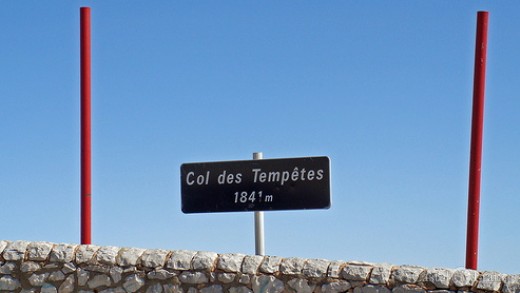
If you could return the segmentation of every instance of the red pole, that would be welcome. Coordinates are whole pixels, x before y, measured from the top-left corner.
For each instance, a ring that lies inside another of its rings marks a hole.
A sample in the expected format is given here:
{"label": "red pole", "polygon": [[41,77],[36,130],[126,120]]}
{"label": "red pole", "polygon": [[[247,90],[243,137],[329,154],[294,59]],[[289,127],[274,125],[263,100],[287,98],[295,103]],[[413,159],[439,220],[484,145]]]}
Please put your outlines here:
{"label": "red pole", "polygon": [[81,26],[80,31],[81,87],[81,175],[81,244],[91,244],[91,48],[90,7],[80,7],[80,18]]}
{"label": "red pole", "polygon": [[482,149],[483,133],[484,107],[486,59],[487,47],[488,12],[483,11],[479,11],[477,18],[477,29],[475,59],[473,96],[472,123],[471,136],[470,166],[468,196],[468,213],[466,251],[466,268],[477,270],[478,252],[479,215],[480,201],[481,177]]}

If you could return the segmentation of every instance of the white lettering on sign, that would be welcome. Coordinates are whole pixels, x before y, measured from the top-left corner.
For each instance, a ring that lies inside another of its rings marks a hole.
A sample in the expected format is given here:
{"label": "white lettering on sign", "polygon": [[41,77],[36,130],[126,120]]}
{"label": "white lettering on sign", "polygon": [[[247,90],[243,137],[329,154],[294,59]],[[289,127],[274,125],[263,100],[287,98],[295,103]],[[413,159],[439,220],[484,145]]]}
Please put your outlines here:
{"label": "white lettering on sign", "polygon": [[274,182],[278,182],[283,185],[290,180],[294,182],[299,181],[307,181],[318,180],[318,181],[323,179],[324,170],[320,169],[316,171],[314,170],[307,170],[304,168],[298,169],[300,168],[296,167],[291,171],[277,171],[263,172],[260,168],[252,169],[254,175],[253,180],[254,183]]}
{"label": "white lettering on sign", "polygon": [[193,172],[189,172],[186,177],[186,183],[191,186],[192,184],[193,186],[196,182],[197,185],[208,185],[209,183],[210,175],[210,171],[207,171],[206,174],[202,174],[196,175],[195,172],[191,171]]}
{"label": "white lettering on sign", "polygon": [[[298,168],[297,166],[291,171],[264,171],[260,168],[255,168],[251,170],[253,177],[253,183],[278,183],[283,186],[286,182],[309,181],[314,181],[312,180],[321,181],[324,177],[324,169],[314,170],[308,170],[304,168]],[[234,173],[223,170],[216,178],[216,182],[220,185],[242,184],[244,177],[242,173]],[[199,174],[192,171],[186,174],[186,184],[190,186],[195,185],[209,185],[211,181],[211,176],[210,171],[200,174]]]}

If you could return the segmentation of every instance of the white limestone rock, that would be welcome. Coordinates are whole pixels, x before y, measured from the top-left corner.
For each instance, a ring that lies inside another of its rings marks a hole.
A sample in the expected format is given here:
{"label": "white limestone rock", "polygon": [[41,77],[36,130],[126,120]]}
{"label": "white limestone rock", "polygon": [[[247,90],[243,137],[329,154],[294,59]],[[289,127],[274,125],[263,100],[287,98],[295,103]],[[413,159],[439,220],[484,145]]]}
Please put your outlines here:
{"label": "white limestone rock", "polygon": [[297,292],[300,293],[312,293],[317,285],[309,285],[308,281],[309,280],[300,278],[296,278],[288,281],[288,285]]}
{"label": "white limestone rock", "polygon": [[75,271],[76,270],[76,266],[72,263],[70,262],[66,262],[68,263],[64,263],[61,271],[66,275],[67,275]]}
{"label": "white limestone rock", "polygon": [[392,266],[387,264],[379,264],[374,267],[371,272],[369,282],[370,284],[379,285],[386,285],[388,282],[390,278]]}
{"label": "white limestone rock", "polygon": [[367,285],[368,286],[358,287],[354,288],[354,293],[391,293],[391,291],[386,287],[381,286]]}
{"label": "white limestone rock", "polygon": [[176,274],[172,272],[168,271],[164,269],[157,269],[153,271],[152,271],[147,274],[148,279],[157,280],[155,279],[161,280],[165,280],[173,278]]}
{"label": "white limestone rock", "polygon": [[198,291],[201,293],[223,293],[223,287],[220,285],[211,285],[211,286],[203,288]]}
{"label": "white limestone rock", "polygon": [[339,280],[339,281],[327,283],[322,285],[321,288],[321,292],[324,293],[335,293],[344,292],[348,291],[351,287],[351,285],[348,281],[344,280]]}
{"label": "white limestone rock", "polygon": [[238,286],[240,287],[232,287],[229,289],[229,293],[253,293],[253,291],[247,287],[243,286]]}
{"label": "white limestone rock", "polygon": [[20,271],[24,273],[37,271],[41,269],[41,265],[38,263],[31,261],[25,261],[27,262],[23,262],[20,267]]}
{"label": "white limestone rock", "polygon": [[240,272],[240,271],[245,255],[241,254],[221,254],[218,259],[217,266],[217,268],[225,272],[231,272],[236,273]]}
{"label": "white limestone rock", "polygon": [[15,278],[11,276],[7,275],[0,277],[0,291],[13,291],[19,289],[21,286],[20,281]]}
{"label": "white limestone rock", "polygon": [[154,250],[146,250],[141,256],[141,264],[143,267],[150,268],[157,268],[162,267],[165,265],[167,256],[170,252],[166,250],[156,249],[152,249]]}
{"label": "white limestone rock", "polygon": [[112,267],[109,272],[110,276],[112,279],[114,283],[119,283],[120,280],[121,282],[123,271],[124,270],[120,267]]}
{"label": "white limestone rock", "polygon": [[179,275],[179,279],[181,283],[188,284],[200,284],[207,283],[209,280],[206,274],[202,272],[194,272],[184,271]]}
{"label": "white limestone rock", "polygon": [[483,272],[478,279],[477,289],[488,291],[498,291],[500,288],[502,283],[502,279],[503,275],[499,273],[495,272]]}
{"label": "white limestone rock", "polygon": [[9,262],[2,264],[0,267],[0,274],[4,274],[9,275],[13,274],[14,271],[17,270],[17,263]]}
{"label": "white limestone rock", "polygon": [[44,284],[43,284],[41,289],[40,292],[43,293],[56,293],[58,292],[56,287],[55,286],[51,284],[46,283]]}
{"label": "white limestone rock", "polygon": [[245,256],[243,261],[241,270],[243,273],[250,274],[256,274],[260,266],[260,265],[264,259],[264,256],[254,255],[253,256],[249,255]]}
{"label": "white limestone rock", "polygon": [[238,282],[241,284],[250,284],[251,280],[251,276],[246,274],[241,274],[243,275],[239,275]]}
{"label": "white limestone rock", "polygon": [[460,288],[472,288],[476,283],[479,275],[478,271],[465,269],[459,269],[454,272],[452,276],[452,280],[451,281],[455,287]]}
{"label": "white limestone rock", "polygon": [[259,275],[261,276],[257,276],[253,277],[252,284],[252,288],[254,293],[280,293],[284,291],[285,287],[283,282],[275,277],[276,276],[268,275]]}
{"label": "white limestone rock", "polygon": [[100,246],[92,245],[80,245],[77,247],[76,254],[76,264],[94,263],[94,256],[97,251],[98,251],[99,247]]}
{"label": "white limestone rock", "polygon": [[58,244],[54,246],[50,253],[50,261],[52,262],[65,263],[69,263],[75,260],[75,252],[77,245],[67,244],[61,243],[63,244]]}
{"label": "white limestone rock", "polygon": [[420,287],[416,285],[412,284],[406,284],[393,288],[392,293],[425,293],[426,291]]}
{"label": "white limestone rock", "polygon": [[117,288],[111,288],[100,291],[98,292],[101,293],[126,293],[126,292],[123,288],[119,287],[115,287]]}
{"label": "white limestone rock", "polygon": [[146,293],[161,293],[163,292],[163,288],[161,284],[159,283],[154,283],[148,287],[146,291]]}
{"label": "white limestone rock", "polygon": [[54,245],[52,243],[46,242],[32,242],[28,244],[27,249],[27,255],[28,253],[27,259],[33,261],[46,261]]}
{"label": "white limestone rock", "polygon": [[47,281],[49,274],[49,273],[36,274],[36,273],[29,276],[28,280],[31,285],[36,287],[40,287],[41,286]]}
{"label": "white limestone rock", "polygon": [[236,274],[234,273],[219,273],[217,276],[218,281],[222,282],[220,283],[228,284],[234,281],[236,276]]}
{"label": "white limestone rock", "polygon": [[163,285],[163,292],[166,293],[182,293],[184,292],[180,286],[175,284],[168,283]]}
{"label": "white limestone rock", "polygon": [[421,274],[422,273],[423,273],[425,269],[421,267],[409,266],[400,266],[402,267],[397,267],[391,274],[391,279],[399,283],[408,284],[415,284],[418,280]]}
{"label": "white limestone rock", "polygon": [[334,261],[329,264],[328,272],[327,270],[327,276],[330,278],[340,278],[342,269],[347,264],[343,261]]}
{"label": "white limestone rock", "polygon": [[58,292],[63,293],[70,293],[74,292],[75,288],[75,279],[74,275],[69,275],[62,283],[59,287],[58,290]]}
{"label": "white limestone rock", "polygon": [[192,251],[180,250],[176,250],[178,251],[173,251],[171,256],[167,262],[166,267],[170,269],[179,270],[183,270],[183,271],[192,269],[191,268],[191,264],[196,252]]}
{"label": "white limestone rock", "polygon": [[218,254],[213,252],[197,252],[194,256],[192,260],[192,268],[195,270],[199,270],[212,271],[215,265],[215,262],[218,256]]}
{"label": "white limestone rock", "polygon": [[259,268],[260,272],[265,273],[272,274],[278,272],[279,272],[280,266],[281,263],[283,259],[281,257],[275,256],[266,256],[261,264]]}
{"label": "white limestone rock", "polygon": [[80,268],[78,268],[76,272],[78,284],[80,286],[84,286],[87,282],[89,280],[90,274],[89,272]]}
{"label": "white limestone rock", "polygon": [[372,269],[372,267],[371,266],[361,265],[357,265],[347,264],[343,269],[341,273],[341,276],[345,279],[349,281],[365,281],[367,280]]}
{"label": "white limestone rock", "polygon": [[99,249],[96,254],[96,259],[98,263],[106,265],[112,266],[116,264],[116,258],[118,255],[120,249],[119,247],[109,246],[104,246]]}
{"label": "white limestone rock", "polygon": [[55,272],[51,272],[48,278],[49,281],[54,282],[59,282],[64,280],[65,279],[65,275],[60,271],[53,271]]}
{"label": "white limestone rock", "polygon": [[0,240],[0,256],[2,255],[4,250],[6,247],[10,242],[2,240]]}
{"label": "white limestone rock", "polygon": [[428,269],[425,278],[424,282],[428,286],[430,285],[434,287],[432,288],[443,289],[448,289],[450,286],[450,280],[452,279],[453,271],[451,270],[445,269],[436,268],[432,269]]}
{"label": "white limestone rock", "polygon": [[330,261],[322,259],[308,259],[303,268],[303,275],[307,277],[314,278],[322,278],[327,276],[327,273]]}
{"label": "white limestone rock", "polygon": [[103,274],[99,274],[90,279],[87,283],[88,287],[91,289],[95,289],[101,287],[108,287],[112,284],[111,280],[109,276]]}
{"label": "white limestone rock", "polygon": [[145,249],[133,248],[123,248],[121,249],[120,249],[118,254],[116,257],[116,263],[120,266],[126,267],[127,266],[136,266],[141,256],[145,251]]}
{"label": "white limestone rock", "polygon": [[503,280],[504,285],[503,286],[502,292],[505,293],[516,293],[520,292],[520,275],[507,275]]}
{"label": "white limestone rock", "polygon": [[5,248],[3,254],[3,258],[7,261],[20,261],[24,260],[25,254],[28,246],[30,242],[26,241],[16,241],[12,242],[9,242]]}
{"label": "white limestone rock", "polygon": [[287,275],[298,275],[302,273],[304,265],[305,265],[305,259],[295,258],[286,258],[284,259],[283,259],[280,265],[280,272]]}
{"label": "white limestone rock", "polygon": [[140,288],[144,286],[145,282],[144,278],[143,278],[136,274],[133,274],[125,278],[125,280],[123,284],[123,288],[128,292],[137,292]]}

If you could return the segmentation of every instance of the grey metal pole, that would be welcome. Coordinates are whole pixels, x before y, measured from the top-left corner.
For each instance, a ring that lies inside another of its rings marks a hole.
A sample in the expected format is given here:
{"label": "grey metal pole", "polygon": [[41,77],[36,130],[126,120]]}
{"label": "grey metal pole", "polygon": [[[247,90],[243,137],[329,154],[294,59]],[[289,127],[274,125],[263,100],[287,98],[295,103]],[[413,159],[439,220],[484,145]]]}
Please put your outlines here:
{"label": "grey metal pole", "polygon": [[[264,215],[263,211],[255,211],[254,215],[255,225],[255,254],[257,255],[261,255],[261,256],[265,255],[264,236]],[[255,160],[259,160],[263,159],[263,153],[261,152],[257,152],[253,153],[253,159]]]}

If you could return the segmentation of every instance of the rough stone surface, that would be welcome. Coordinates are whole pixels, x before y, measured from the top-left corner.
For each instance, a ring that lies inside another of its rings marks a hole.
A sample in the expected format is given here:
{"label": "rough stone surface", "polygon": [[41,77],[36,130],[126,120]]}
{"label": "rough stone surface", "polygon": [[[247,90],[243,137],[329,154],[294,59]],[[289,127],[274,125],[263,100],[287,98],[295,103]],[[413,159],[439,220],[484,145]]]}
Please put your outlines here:
{"label": "rough stone surface", "polygon": [[26,241],[15,241],[13,242],[9,242],[5,248],[3,252],[3,258],[8,261],[19,261],[23,260],[26,252],[27,247],[30,243]]}
{"label": "rough stone surface", "polygon": [[211,286],[201,289],[200,288],[200,293],[223,293],[223,287],[220,285],[211,285]]}
{"label": "rough stone surface", "polygon": [[53,247],[53,244],[48,242],[32,242],[27,245],[27,259],[33,261],[44,261],[48,258],[51,251]]}
{"label": "rough stone surface", "polygon": [[116,258],[116,263],[121,266],[136,266],[140,257],[144,253],[145,249],[131,248],[124,248],[119,251],[119,252]]}
{"label": "rough stone surface", "polygon": [[116,263],[116,258],[120,249],[121,248],[110,246],[106,246],[108,247],[102,247],[97,251],[96,255],[96,259],[98,263],[109,265],[115,265]]}
{"label": "rough stone surface", "polygon": [[207,275],[202,272],[184,272],[179,275],[179,278],[182,283],[191,284],[200,284],[207,283],[209,280],[207,276]]}
{"label": "rough stone surface", "polygon": [[95,289],[101,287],[107,287],[111,285],[111,280],[109,276],[105,275],[96,275],[87,282],[88,287],[92,289]]}
{"label": "rough stone surface", "polygon": [[238,286],[240,287],[232,287],[229,289],[229,293],[253,293],[253,291],[247,287],[243,286]]}
{"label": "rough stone surface", "polygon": [[61,293],[69,293],[74,292],[75,287],[75,279],[73,275],[69,275],[60,286],[57,290]]}
{"label": "rough stone surface", "polygon": [[33,286],[39,287],[43,285],[46,282],[49,275],[49,273],[43,273],[39,274],[32,274],[28,279],[29,283]]}
{"label": "rough stone surface", "polygon": [[334,261],[329,264],[328,272],[327,270],[327,276],[331,278],[340,278],[342,269],[347,264],[343,261]]}
{"label": "rough stone surface", "polygon": [[218,292],[247,293],[272,292],[295,293],[391,293],[457,293],[477,292],[482,293],[520,293],[520,275],[506,275],[494,272],[481,272],[463,269],[454,270],[442,268],[427,269],[410,266],[396,266],[358,262],[329,261],[320,259],[283,258],[275,256],[248,256],[240,254],[219,254],[211,252],[148,250],[133,248],[103,247],[92,245],[55,244],[47,242],[8,241],[0,240],[0,292],[46,293],[73,293],[124,293],[135,292],[158,293],[207,293]]}
{"label": "rough stone surface", "polygon": [[426,291],[422,288],[416,285],[412,284],[405,284],[394,288],[392,291],[392,293],[425,293]]}
{"label": "rough stone surface", "polygon": [[293,279],[289,281],[288,280],[288,285],[297,292],[300,293],[312,293],[314,290],[316,286],[314,285],[309,285],[309,281],[307,279],[297,278],[298,279]]}
{"label": "rough stone surface", "polygon": [[148,273],[147,276],[148,278],[152,280],[154,279],[161,280],[165,280],[173,278],[176,274],[172,272],[168,271],[164,269],[157,269],[153,271]]}
{"label": "rough stone surface", "polygon": [[434,289],[436,288],[439,289],[448,289],[450,286],[450,281],[452,278],[453,272],[452,270],[435,268],[437,269],[431,269],[427,271],[425,278],[425,283],[426,287]]}
{"label": "rough stone surface", "polygon": [[363,265],[355,265],[347,264],[343,269],[341,273],[342,277],[349,281],[366,281],[372,269],[372,267]]}
{"label": "rough stone surface", "polygon": [[381,286],[367,285],[368,286],[358,287],[354,288],[354,293],[391,293],[391,291],[386,287]]}
{"label": "rough stone surface", "polygon": [[21,287],[19,280],[18,280],[11,276],[2,276],[0,279],[0,290],[11,291],[15,290]]}
{"label": "rough stone surface", "polygon": [[171,256],[166,265],[167,268],[178,270],[190,270],[191,268],[191,264],[192,260],[196,253],[197,252],[191,251],[180,250],[176,251],[173,251],[172,255]]}
{"label": "rough stone surface", "polygon": [[339,280],[339,281],[332,282],[322,285],[321,289],[322,293],[332,293],[345,292],[351,288],[351,284],[347,281],[343,280]]}
{"label": "rough stone surface", "polygon": [[209,252],[197,252],[194,256],[192,262],[192,266],[194,270],[203,270],[210,271],[214,269],[216,258],[217,260],[218,255],[217,253]]}
{"label": "rough stone surface", "polygon": [[503,275],[496,272],[485,272],[480,275],[478,284],[476,288],[481,290],[490,291],[497,291],[500,289]]}
{"label": "rough stone surface", "polygon": [[219,256],[219,259],[217,263],[217,268],[226,272],[232,272],[239,273],[242,266],[242,263],[245,256],[246,255],[238,254],[223,254]]}
{"label": "rough stone surface", "polygon": [[392,266],[387,264],[382,264],[375,266],[372,270],[369,282],[370,284],[379,285],[386,285],[388,282],[390,278]]}
{"label": "rough stone surface", "polygon": [[242,272],[248,274],[256,274],[260,266],[265,257],[256,255],[254,256],[245,256],[242,265]]}
{"label": "rough stone surface", "polygon": [[127,292],[137,292],[140,288],[144,286],[145,282],[145,280],[141,277],[136,274],[132,274],[126,278],[124,282],[123,287]]}
{"label": "rough stone surface", "polygon": [[219,281],[225,284],[229,284],[229,283],[233,282],[236,276],[236,274],[232,273],[219,273],[217,277],[218,281]]}
{"label": "rough stone surface", "polygon": [[155,268],[162,267],[165,265],[166,259],[169,253],[169,251],[157,249],[155,250],[147,250],[142,254],[141,259],[141,265],[144,267],[151,268]]}
{"label": "rough stone surface", "polygon": [[474,286],[477,281],[479,274],[477,271],[473,270],[463,269],[459,269],[461,270],[457,270],[453,273],[452,280],[453,285],[459,288],[470,288]]}
{"label": "rough stone surface", "polygon": [[76,256],[76,263],[80,264],[89,263],[93,263],[93,258],[99,247],[95,245],[81,245],[77,247]]}
{"label": "rough stone surface", "polygon": [[280,265],[280,271],[282,274],[291,275],[297,275],[302,274],[303,268],[305,264],[305,259],[295,258],[285,258],[287,259],[283,259]]}
{"label": "rough stone surface", "polygon": [[273,276],[264,275],[260,276],[255,276],[253,279],[252,283],[252,288],[254,293],[280,293],[284,291],[285,287],[283,282],[275,277]]}
{"label": "rough stone surface", "polygon": [[329,267],[330,261],[322,259],[308,259],[303,268],[303,275],[310,278],[322,278],[327,276],[327,272]]}
{"label": "rough stone surface", "polygon": [[418,280],[422,272],[423,273],[424,272],[424,268],[420,267],[408,266],[404,266],[396,268],[393,272],[392,271],[391,277],[393,280],[399,283],[410,284],[416,283]]}
{"label": "rough stone surface", "polygon": [[275,273],[279,271],[280,263],[282,262],[282,258],[281,257],[273,256],[267,256],[262,263],[259,268],[260,272],[270,274]]}
{"label": "rough stone surface", "polygon": [[25,261],[27,262],[23,262],[20,267],[21,272],[27,273],[28,272],[34,272],[39,270],[40,268],[41,270],[41,265],[38,263],[31,261]]}
{"label": "rough stone surface", "polygon": [[50,261],[53,262],[61,262],[59,263],[72,262],[75,258],[75,252],[77,245],[65,244],[62,243],[60,244],[55,245],[50,253]]}
{"label": "rough stone surface", "polygon": [[10,274],[14,273],[17,268],[18,267],[16,263],[9,262],[2,265],[0,265],[0,273],[3,274]]}
{"label": "rough stone surface", "polygon": [[504,277],[503,282],[503,290],[501,290],[505,293],[516,293],[520,292],[520,275],[509,275]]}

